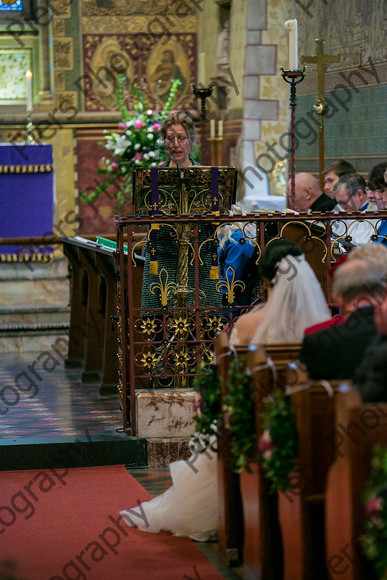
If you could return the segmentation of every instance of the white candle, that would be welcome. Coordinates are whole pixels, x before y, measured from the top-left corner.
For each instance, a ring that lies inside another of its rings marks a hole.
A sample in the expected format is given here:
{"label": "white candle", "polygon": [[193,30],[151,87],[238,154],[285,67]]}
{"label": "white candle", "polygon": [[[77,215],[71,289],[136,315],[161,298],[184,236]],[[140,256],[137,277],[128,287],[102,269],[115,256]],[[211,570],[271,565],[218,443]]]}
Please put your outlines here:
{"label": "white candle", "polygon": [[298,27],[296,18],[285,22],[285,26],[289,28],[289,70],[298,70]]}
{"label": "white candle", "polygon": [[202,51],[199,55],[199,68],[198,81],[199,87],[205,87],[206,85],[206,53]]}
{"label": "white candle", "polygon": [[221,138],[223,137],[223,120],[219,120],[218,125],[218,137]]}
{"label": "white candle", "polygon": [[31,112],[33,110],[32,91],[32,73],[29,69],[26,73],[27,93],[27,113]]}
{"label": "white candle", "polygon": [[215,138],[215,119],[210,119],[210,138]]}

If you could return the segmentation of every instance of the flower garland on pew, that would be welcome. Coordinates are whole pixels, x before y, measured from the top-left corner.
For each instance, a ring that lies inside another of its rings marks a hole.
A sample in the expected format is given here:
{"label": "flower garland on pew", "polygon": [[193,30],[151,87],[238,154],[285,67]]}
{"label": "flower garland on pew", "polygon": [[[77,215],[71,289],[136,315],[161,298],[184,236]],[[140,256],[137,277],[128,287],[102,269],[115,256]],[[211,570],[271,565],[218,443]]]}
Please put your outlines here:
{"label": "flower garland on pew", "polygon": [[271,482],[271,491],[280,490],[285,491],[289,486],[289,475],[294,469],[296,464],[298,447],[297,432],[294,415],[291,406],[290,397],[282,391],[278,389],[269,397],[264,400],[264,409],[260,414],[262,422],[263,430],[259,440],[260,462],[266,473],[266,477]]}
{"label": "flower garland on pew", "polygon": [[233,469],[236,473],[241,473],[244,471],[251,472],[250,464],[258,460],[258,452],[256,444],[256,435],[252,386],[252,377],[245,372],[245,362],[235,357],[230,364],[227,379],[228,390],[223,407],[223,418],[225,428],[231,432],[231,461]]}
{"label": "flower garland on pew", "polygon": [[195,377],[193,387],[195,392],[194,413],[193,418],[196,425],[195,433],[192,439],[197,446],[200,452],[204,452],[207,447],[211,444],[211,438],[218,436],[218,428],[221,416],[221,405],[220,388],[217,365],[207,363],[202,361],[199,368],[199,371]]}
{"label": "flower garland on pew", "polygon": [[240,474],[244,471],[251,472],[250,464],[259,461],[266,473],[267,478],[271,484],[271,490],[286,490],[289,486],[289,475],[295,467],[297,456],[297,431],[289,397],[279,390],[264,400],[264,410],[258,415],[264,428],[257,447],[256,425],[252,383],[252,377],[246,373],[245,363],[236,357],[230,364],[228,376],[228,392],[223,409],[225,427],[231,431],[231,459],[234,471]]}
{"label": "flower garland on pew", "polygon": [[387,473],[387,448],[377,444],[374,449],[372,464],[372,469],[368,484],[365,493],[365,498],[366,502],[365,509],[366,514],[365,535],[361,537],[361,544],[363,552],[366,558],[372,562],[378,578],[383,579],[387,579]]}
{"label": "flower garland on pew", "polygon": [[180,79],[173,80],[167,101],[161,112],[153,112],[144,94],[131,82],[130,89],[133,112],[128,111],[125,85],[127,81],[125,75],[117,75],[118,87],[116,95],[118,108],[121,114],[121,121],[118,126],[121,133],[104,131],[104,140],[97,143],[111,153],[111,157],[103,157],[97,173],[108,176],[92,191],[82,190],[81,195],[82,202],[93,203],[110,185],[115,184],[115,190],[111,195],[117,199],[117,209],[123,209],[128,195],[131,195],[132,176],[134,167],[150,167],[159,165],[164,153],[164,145],[159,132],[162,123],[171,111],[178,87],[181,83]]}

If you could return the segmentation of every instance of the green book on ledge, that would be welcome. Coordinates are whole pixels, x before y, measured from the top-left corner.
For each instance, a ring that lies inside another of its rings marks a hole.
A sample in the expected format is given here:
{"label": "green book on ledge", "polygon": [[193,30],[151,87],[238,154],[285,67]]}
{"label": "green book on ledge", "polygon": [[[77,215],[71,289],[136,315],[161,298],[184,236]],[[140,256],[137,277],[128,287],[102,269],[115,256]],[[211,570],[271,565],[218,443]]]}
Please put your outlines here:
{"label": "green book on ledge", "polygon": [[[101,237],[97,237],[97,241],[96,239],[97,244],[99,244],[103,246],[108,247],[112,249],[117,250],[117,242],[116,242],[112,240]],[[127,252],[127,245],[124,245],[124,252]]]}

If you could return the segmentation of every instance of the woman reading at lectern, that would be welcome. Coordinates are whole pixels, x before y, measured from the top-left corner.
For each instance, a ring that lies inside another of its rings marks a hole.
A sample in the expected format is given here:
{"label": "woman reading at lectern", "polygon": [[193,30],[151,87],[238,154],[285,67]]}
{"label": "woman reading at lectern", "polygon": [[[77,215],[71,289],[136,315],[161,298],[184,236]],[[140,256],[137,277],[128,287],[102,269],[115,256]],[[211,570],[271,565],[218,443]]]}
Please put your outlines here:
{"label": "woman reading at lectern", "polygon": [[[163,139],[168,160],[159,167],[182,168],[201,165],[191,157],[192,147],[199,142],[193,119],[186,113],[182,111],[177,111],[169,115],[164,121],[161,127],[160,132]],[[159,281],[159,274],[164,268],[168,274],[168,283],[174,282],[178,283],[179,277],[178,250],[177,239],[170,227],[161,227],[157,233],[157,246],[158,274],[150,274],[150,248],[146,249],[144,269],[142,297],[142,309],[149,308],[156,309],[161,308],[160,295],[157,291],[154,295],[150,290],[151,284]],[[216,290],[216,284],[218,280],[211,279],[210,275],[211,267],[211,243],[209,242],[202,247],[200,256],[201,260],[199,268],[200,276],[201,306],[217,306],[221,304],[221,293]],[[213,229],[210,224],[206,224],[200,228],[199,245],[213,236]],[[194,294],[194,268],[190,249],[188,273],[188,286],[192,291],[191,298]],[[173,291],[168,297],[168,306],[175,306],[175,297]],[[192,297],[188,302],[192,304]],[[195,255],[195,260],[199,258]]]}

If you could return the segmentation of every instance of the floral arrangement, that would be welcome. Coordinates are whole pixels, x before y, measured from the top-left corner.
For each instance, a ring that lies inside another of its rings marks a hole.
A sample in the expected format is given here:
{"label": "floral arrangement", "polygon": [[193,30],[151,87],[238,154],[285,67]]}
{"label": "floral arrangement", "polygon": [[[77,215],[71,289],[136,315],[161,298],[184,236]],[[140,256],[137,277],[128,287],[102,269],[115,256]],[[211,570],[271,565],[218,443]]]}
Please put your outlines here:
{"label": "floral arrangement", "polygon": [[245,471],[251,472],[249,464],[257,459],[256,433],[252,387],[252,381],[251,376],[246,374],[245,369],[245,363],[240,359],[236,358],[230,363],[227,381],[228,391],[223,408],[223,413],[225,428],[229,430],[231,434],[231,459],[234,471],[238,473]]}
{"label": "floral arrangement", "polygon": [[372,470],[365,494],[365,499],[366,503],[365,508],[366,515],[365,534],[361,539],[362,548],[366,558],[372,562],[378,578],[383,579],[387,578],[387,469],[387,448],[377,444],[374,449],[372,464]]}
{"label": "floral arrangement", "polygon": [[217,365],[209,364],[202,361],[198,373],[195,377],[193,386],[196,396],[196,400],[194,404],[194,413],[193,417],[196,425],[196,431],[193,439],[198,445],[199,451],[204,451],[210,443],[210,439],[218,435],[218,425],[221,414],[220,389]]}
{"label": "floral arrangement", "polygon": [[105,140],[98,143],[111,153],[111,157],[103,157],[101,161],[102,165],[98,170],[99,173],[107,176],[105,180],[97,186],[95,190],[91,192],[81,191],[81,199],[87,203],[94,202],[111,184],[116,184],[116,190],[112,195],[118,199],[118,209],[123,209],[127,195],[131,193],[132,171],[136,166],[159,166],[164,149],[163,141],[160,137],[159,132],[162,123],[171,111],[180,80],[173,80],[167,101],[161,112],[153,112],[143,93],[132,82],[130,89],[134,114],[129,111],[126,105],[125,86],[127,78],[123,75],[118,75],[118,81],[117,100],[118,108],[121,113],[121,121],[118,126],[119,132],[105,132]]}
{"label": "floral arrangement", "polygon": [[271,490],[284,490],[288,488],[288,474],[294,469],[297,455],[297,434],[294,416],[291,407],[290,399],[283,391],[277,390],[269,397],[264,400],[264,408],[260,415],[262,421],[263,431],[259,440],[260,462],[266,473],[266,477],[271,483]]}

